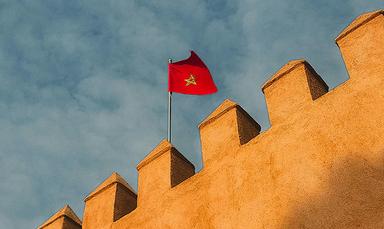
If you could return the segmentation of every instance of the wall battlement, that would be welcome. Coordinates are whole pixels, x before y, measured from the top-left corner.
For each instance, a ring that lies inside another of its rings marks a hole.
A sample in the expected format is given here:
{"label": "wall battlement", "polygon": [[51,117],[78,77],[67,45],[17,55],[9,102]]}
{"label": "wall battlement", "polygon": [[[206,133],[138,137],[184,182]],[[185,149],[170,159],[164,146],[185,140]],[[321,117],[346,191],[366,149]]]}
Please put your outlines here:
{"label": "wall battlement", "polygon": [[137,194],[121,176],[114,173],[85,198],[83,223],[67,205],[39,227],[44,229],[109,228],[326,228],[384,228],[384,89],[384,10],[380,10],[360,15],[341,32],[336,41],[344,60],[350,79],[329,92],[327,85],[306,60],[289,61],[262,86],[272,127],[260,133],[260,126],[241,106],[227,99],[211,113],[199,126],[202,147],[203,169],[196,174],[193,164],[165,139],[149,153],[138,165],[138,190]]}

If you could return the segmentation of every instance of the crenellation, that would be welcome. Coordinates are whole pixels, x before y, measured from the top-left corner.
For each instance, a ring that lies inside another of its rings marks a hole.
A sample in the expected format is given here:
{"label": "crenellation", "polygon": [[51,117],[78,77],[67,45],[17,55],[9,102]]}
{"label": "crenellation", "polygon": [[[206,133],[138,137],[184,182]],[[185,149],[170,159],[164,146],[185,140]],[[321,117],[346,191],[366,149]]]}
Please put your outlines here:
{"label": "crenellation", "polygon": [[38,229],[56,229],[58,228],[63,229],[81,229],[82,227],[82,223],[80,219],[78,217],[73,211],[70,207],[69,205],[65,205],[65,206],[47,220],[45,223],[38,227]]}
{"label": "crenellation", "polygon": [[138,181],[138,205],[155,204],[158,199],[168,190],[195,174],[195,169],[192,163],[185,158],[175,147],[166,140],[163,140],[160,144],[153,149],[138,165],[137,168],[139,174]]}
{"label": "crenellation", "polygon": [[229,154],[259,134],[261,127],[243,108],[234,102],[228,99],[227,99],[220,105],[199,125],[202,148],[203,160],[204,166],[209,166],[210,163],[218,161],[219,162],[221,158]]}
{"label": "crenellation", "polygon": [[[57,229],[140,228],[384,228],[384,208],[384,104],[384,20],[383,9],[359,16],[336,39],[351,78],[328,93],[328,86],[307,61],[301,59],[290,61],[272,76],[262,87],[272,127],[260,133],[261,126],[238,104],[228,99],[219,105],[199,126],[202,149],[203,169],[195,174],[194,165],[166,140],[161,141],[137,166],[138,176],[138,195],[120,175],[114,173],[85,198],[85,208],[82,223],[68,206],[62,209],[39,228]],[[75,226],[67,227],[71,223]]]}
{"label": "crenellation", "polygon": [[279,70],[262,86],[262,90],[265,95],[267,105],[271,124],[272,125],[282,122],[292,113],[296,112],[306,105],[312,103],[314,100],[328,92],[328,86],[307,61],[301,59],[299,60],[294,60],[289,62]]}
{"label": "crenellation", "polygon": [[[136,207],[137,196],[133,189],[118,173],[114,172],[112,175],[103,182],[92,192],[84,199],[85,205],[83,223],[83,228],[101,228],[106,227],[112,224],[112,223],[135,209]],[[103,209],[103,212],[97,211],[99,209]]]}
{"label": "crenellation", "polygon": [[383,59],[384,55],[384,10],[376,10],[378,11],[369,12],[358,17],[345,29],[341,33],[336,39],[336,42],[342,54],[346,67],[351,79],[369,77],[374,74],[381,74],[384,69]]}

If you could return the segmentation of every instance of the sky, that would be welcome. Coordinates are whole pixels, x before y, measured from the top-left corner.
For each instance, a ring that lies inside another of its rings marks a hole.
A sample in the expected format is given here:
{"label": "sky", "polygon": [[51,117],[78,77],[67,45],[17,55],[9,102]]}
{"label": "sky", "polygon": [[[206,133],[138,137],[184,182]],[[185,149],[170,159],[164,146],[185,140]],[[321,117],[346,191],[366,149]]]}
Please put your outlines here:
{"label": "sky", "polygon": [[83,200],[91,191],[114,171],[119,172],[137,191],[137,176],[136,165],[167,135],[167,62],[169,57],[175,61],[187,58],[190,50],[194,50],[208,65],[219,90],[216,94],[205,96],[173,95],[173,145],[195,165],[197,172],[202,166],[198,124],[226,98],[230,98],[242,106],[266,131],[269,127],[269,120],[261,85],[289,60],[303,58],[307,60],[332,89],[349,78],[334,39],[355,17],[365,12],[384,8],[383,0],[319,0],[315,1],[299,0],[252,0],[190,0],[170,1],[116,0],[51,0],[0,0],[0,228],[35,228],[64,205],[69,204],[81,218],[83,210]]}

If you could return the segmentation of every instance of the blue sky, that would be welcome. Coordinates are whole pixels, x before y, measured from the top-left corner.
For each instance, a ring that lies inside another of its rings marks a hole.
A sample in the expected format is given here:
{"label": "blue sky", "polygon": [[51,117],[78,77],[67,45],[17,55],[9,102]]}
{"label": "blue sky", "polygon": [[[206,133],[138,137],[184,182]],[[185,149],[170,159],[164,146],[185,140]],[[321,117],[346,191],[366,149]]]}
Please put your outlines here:
{"label": "blue sky", "polygon": [[201,155],[198,125],[210,112],[226,98],[230,98],[242,105],[265,130],[269,125],[265,102],[260,87],[270,76],[289,60],[300,58],[307,59],[328,84],[332,88],[349,78],[334,40],[338,33],[359,14],[384,7],[383,0],[311,1],[302,0],[238,1],[199,0],[161,1],[91,0],[87,1],[73,0],[32,1],[22,0],[0,0],[0,199],[0,228],[33,228],[45,221],[49,216],[68,202],[81,218],[84,197],[114,171],[120,173],[133,187],[137,187],[136,165],[158,143],[166,137],[167,85],[167,58],[178,60],[188,57],[188,50],[195,50],[210,68],[219,89],[217,94],[205,96],[174,95],[174,144],[200,170],[201,166]]}

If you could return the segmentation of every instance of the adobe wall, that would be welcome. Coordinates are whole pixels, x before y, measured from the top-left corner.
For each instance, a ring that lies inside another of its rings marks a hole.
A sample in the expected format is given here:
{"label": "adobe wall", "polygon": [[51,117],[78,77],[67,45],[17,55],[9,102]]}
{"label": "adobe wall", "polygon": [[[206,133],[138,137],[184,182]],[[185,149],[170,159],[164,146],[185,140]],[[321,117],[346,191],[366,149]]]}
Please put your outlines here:
{"label": "adobe wall", "polygon": [[[118,210],[105,199],[117,200],[120,196],[110,183],[119,184],[124,182],[115,177],[112,182],[101,183],[93,200],[97,202],[97,196],[108,192],[108,197],[103,196],[98,203],[89,204],[87,198],[84,219],[88,220],[87,227],[83,222],[83,228],[355,228],[384,228],[384,21],[384,11],[380,10],[361,15],[344,30],[336,40],[351,78],[328,93],[328,87],[306,60],[294,60],[285,65],[265,83],[262,89],[265,95],[271,122],[271,128],[260,133],[260,126],[236,103],[226,99],[199,127],[201,138],[204,169],[194,175],[194,166],[166,141],[161,142],[138,166],[139,182],[137,201],[123,199],[124,206],[135,206],[121,218],[114,220],[111,215]],[[104,202],[111,216],[102,218]]]}

